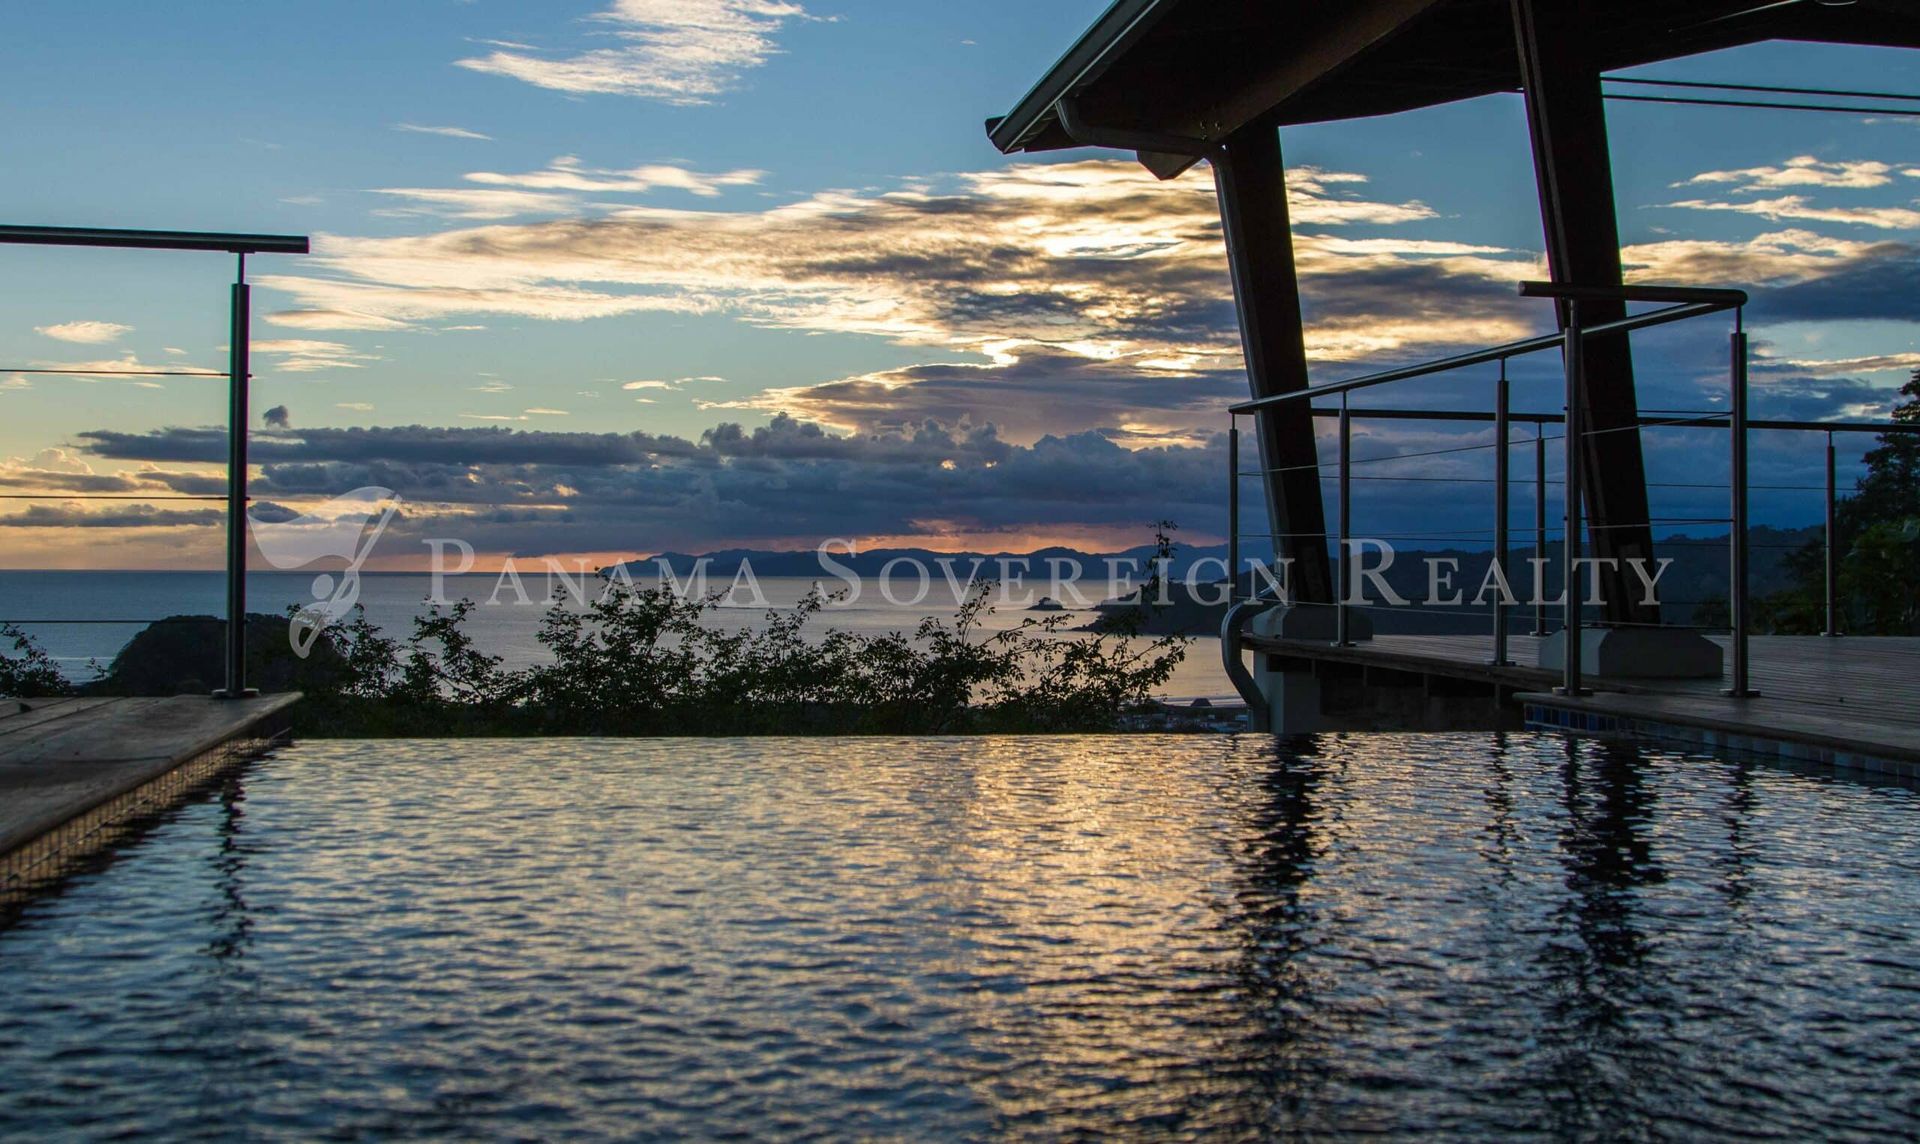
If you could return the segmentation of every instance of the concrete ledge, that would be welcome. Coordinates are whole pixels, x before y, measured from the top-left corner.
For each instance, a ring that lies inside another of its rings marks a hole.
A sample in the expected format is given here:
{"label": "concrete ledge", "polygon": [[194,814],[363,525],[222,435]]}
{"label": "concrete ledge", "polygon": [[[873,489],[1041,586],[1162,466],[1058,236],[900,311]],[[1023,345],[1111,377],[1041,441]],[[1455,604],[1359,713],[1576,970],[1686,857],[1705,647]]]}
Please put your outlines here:
{"label": "concrete ledge", "polygon": [[[1265,638],[1332,642],[1337,639],[1338,629],[1337,609],[1333,605],[1317,604],[1277,605],[1258,614],[1247,625],[1248,634]],[[1349,608],[1349,640],[1358,641],[1373,639],[1373,625],[1363,609]]]}
{"label": "concrete ledge", "polygon": [[[1719,679],[1723,672],[1723,648],[1696,631],[1668,628],[1582,628],[1581,633],[1581,671],[1589,677],[1623,679]],[[1566,659],[1564,630],[1542,639],[1539,644],[1537,666],[1563,672]]]}

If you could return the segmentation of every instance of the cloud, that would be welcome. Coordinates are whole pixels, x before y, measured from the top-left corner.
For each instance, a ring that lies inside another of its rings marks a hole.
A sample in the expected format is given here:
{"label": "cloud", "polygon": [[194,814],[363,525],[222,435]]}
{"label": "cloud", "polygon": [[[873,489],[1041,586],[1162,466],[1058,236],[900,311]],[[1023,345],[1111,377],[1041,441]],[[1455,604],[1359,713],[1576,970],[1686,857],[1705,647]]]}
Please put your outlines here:
{"label": "cloud", "polygon": [[38,504],[29,506],[23,512],[0,515],[0,527],[19,528],[93,528],[132,529],[157,528],[196,528],[223,525],[226,511],[217,508],[197,509],[168,509],[147,505],[118,506],[108,509],[90,510],[75,502],[54,506]]}
{"label": "cloud", "polygon": [[1797,281],[1763,293],[1756,299],[1753,309],[1757,317],[1775,321],[1836,321],[1881,320],[1920,323],[1920,243],[1878,243],[1838,260],[1819,278]]}
{"label": "cloud", "polygon": [[[312,278],[278,277],[269,282],[315,310],[345,310],[416,323],[499,313],[561,321],[648,311],[726,316],[767,328],[873,337],[928,351],[917,364],[818,380],[804,376],[754,395],[708,391],[700,409],[784,416],[855,436],[895,436],[915,426],[992,424],[1000,440],[1023,447],[1097,428],[1116,449],[1192,445],[1216,429],[1219,407],[1247,390],[1212,181],[1202,172],[1162,184],[1126,161],[1029,163],[857,192],[824,192],[782,205],[731,211],[658,206],[594,207],[579,217],[475,226],[404,238],[323,238]],[[1310,356],[1316,381],[1539,333],[1551,312],[1515,296],[1514,282],[1544,273],[1537,252],[1426,237],[1413,227],[1436,217],[1423,203],[1381,199],[1358,173],[1301,168],[1289,178]],[[1753,313],[1775,320],[1914,315],[1920,296],[1909,280],[1920,263],[1907,243],[1831,236],[1796,226],[1736,240],[1680,239],[1634,245],[1623,252],[1634,279],[1742,285],[1755,293]],[[625,384],[637,402],[692,388],[686,379],[640,378]],[[1651,360],[1642,363],[1643,395],[1663,395]],[[531,415],[477,411],[466,418],[514,422]],[[1683,390],[1670,403],[1684,409],[1699,395]],[[569,159],[549,171],[588,172]]]}
{"label": "cloud", "polygon": [[560,156],[542,170],[516,174],[483,171],[466,173],[463,179],[481,186],[448,188],[397,187],[376,189],[373,193],[406,200],[410,206],[381,210],[382,214],[421,214],[480,221],[501,220],[526,215],[562,215],[580,213],[587,205],[581,196],[645,194],[662,188],[680,190],[702,197],[717,197],[725,188],[752,185],[764,178],[764,171],[746,169],[710,174],[671,164],[653,164],[624,169],[586,168],[573,156]]}
{"label": "cloud", "polygon": [[1858,374],[1895,371],[1909,372],[1920,368],[1920,353],[1909,352],[1837,359],[1776,359],[1757,355],[1752,363],[1755,370],[1789,370],[1817,378],[1850,377]]}
{"label": "cloud", "polygon": [[543,88],[577,94],[615,94],[679,105],[705,104],[735,85],[743,72],[760,66],[778,51],[774,38],[788,21],[808,15],[800,5],[779,0],[618,0],[594,20],[611,26],[619,47],[591,49],[573,54],[537,54],[525,45],[501,46],[485,56],[456,60],[457,66],[484,73],[506,76]]}
{"label": "cloud", "polygon": [[336,408],[356,412],[372,412],[375,408],[374,404],[363,402],[342,402],[336,404]]}
{"label": "cloud", "polygon": [[183,493],[193,495],[211,495],[225,492],[224,470],[202,472],[161,469],[149,463],[137,470],[107,473],[97,472],[87,458],[63,448],[54,447],[41,450],[30,459],[16,458],[0,459],[0,486],[38,491],[132,494],[154,494]]}
{"label": "cloud", "polygon": [[849,432],[885,434],[926,422],[957,424],[989,412],[996,430],[1013,440],[1030,440],[1093,426],[1110,426],[1132,433],[1149,433],[1160,438],[1191,439],[1194,425],[1217,423],[1223,406],[1247,395],[1243,373],[1233,369],[1173,370],[1144,367],[1132,356],[1103,361],[1036,346],[991,364],[933,363],[871,373],[816,385],[773,389],[743,400],[701,403],[703,408],[784,414]]}
{"label": "cloud", "polygon": [[[164,388],[162,384],[143,375],[178,374],[189,373],[210,378],[225,378],[225,371],[199,369],[178,363],[154,364],[141,361],[133,351],[125,351],[120,358],[76,361],[37,360],[30,364],[37,370],[69,375],[68,380],[92,384],[115,379],[133,387],[158,390]],[[115,375],[132,375],[124,378]]]}
{"label": "cloud", "polygon": [[[923,424],[884,434],[837,435],[783,416],[769,424],[755,429],[722,423],[695,441],[669,436],[460,428],[394,427],[260,432],[254,439],[255,496],[288,505],[365,485],[385,485],[406,497],[408,518],[396,537],[461,536],[493,550],[567,551],[592,532],[596,542],[645,551],[668,547],[702,547],[744,537],[889,534],[940,529],[1020,530],[1060,521],[1132,529],[1165,512],[1197,525],[1218,515],[1221,444],[1212,438],[1193,446],[1126,450],[1096,432],[1044,439],[1031,446],[1012,446],[988,426]],[[80,434],[92,456],[214,463],[224,455],[224,434],[216,427],[128,433],[103,430]]]}
{"label": "cloud", "polygon": [[38,451],[30,463],[40,470],[52,473],[90,475],[93,471],[88,462],[63,448],[53,447]]}
{"label": "cloud", "polygon": [[397,131],[424,134],[475,141],[492,141],[492,136],[455,126],[430,126],[402,122],[394,124],[393,129]]}
{"label": "cloud", "polygon": [[1810,283],[1866,265],[1875,265],[1900,258],[1907,248],[1895,243],[1836,238],[1798,228],[1759,234],[1744,240],[1677,239],[1623,246],[1622,258],[1630,279],[1659,282],[1689,282],[1752,287],[1775,287]]}
{"label": "cloud", "polygon": [[1797,156],[1778,166],[1764,166],[1742,169],[1704,172],[1672,185],[1678,187],[1714,184],[1735,184],[1735,193],[1750,193],[1781,188],[1810,187],[1852,189],[1867,189],[1885,186],[1892,182],[1890,164],[1876,161],[1852,161],[1824,162],[1812,156]]}
{"label": "cloud", "polygon": [[286,310],[266,314],[266,321],[274,325],[303,329],[350,330],[403,330],[415,328],[411,323],[371,314],[339,310]]}
{"label": "cloud", "polygon": [[1721,202],[1709,200],[1687,200],[1664,204],[1670,208],[1750,214],[1773,220],[1796,220],[1832,222],[1886,229],[1920,229],[1920,211],[1904,207],[1819,207],[1804,195],[1787,195],[1769,199],[1735,202]]}
{"label": "cloud", "polygon": [[271,407],[262,413],[262,420],[265,425],[272,428],[289,428],[291,424],[290,411],[286,405],[282,404]]}
{"label": "cloud", "polygon": [[86,344],[101,344],[113,342],[133,330],[132,326],[111,322],[91,320],[79,320],[45,326],[35,327],[36,332],[48,337],[67,342]]}
{"label": "cloud", "polygon": [[712,174],[701,173],[674,164],[652,164],[623,169],[585,168],[575,156],[560,156],[540,171],[517,174],[490,172],[472,172],[462,176],[468,181],[488,186],[599,194],[644,194],[661,188],[682,190],[703,197],[716,197],[724,188],[756,185],[767,173],[756,169],[744,169]]}
{"label": "cloud", "polygon": [[401,198],[416,205],[377,212],[384,214],[432,214],[450,218],[474,220],[496,220],[534,214],[567,214],[577,209],[571,196],[516,190],[454,188],[403,188],[377,188],[373,193]]}
{"label": "cloud", "polygon": [[[1203,393],[1242,364],[1212,182],[1205,173],[1162,184],[1130,162],[1081,161],[1016,165],[888,191],[830,192],[756,211],[718,211],[644,206],[610,209],[589,217],[463,228],[408,238],[324,238],[312,263],[320,276],[263,279],[315,311],[352,311],[412,323],[494,313],[565,321],[640,312],[726,314],[760,326],[875,337],[938,350],[951,378],[964,366],[1046,361],[1103,378],[1123,371],[1158,382],[1124,387],[1160,407],[1189,407],[1188,380]],[[1292,182],[1291,208],[1301,225],[1296,254],[1310,311],[1312,352],[1320,363],[1357,362],[1522,336],[1536,329],[1545,312],[1513,297],[1512,282],[1540,273],[1533,252],[1391,235],[1391,228],[1434,217],[1424,204],[1371,199],[1357,174],[1303,168]],[[1060,431],[1072,410],[1061,405],[1048,427]],[[867,380],[914,384],[918,374]],[[804,408],[796,392],[782,408]],[[1153,420],[1129,414],[1114,424]]]}
{"label": "cloud", "polygon": [[524,414],[535,416],[570,416],[569,411],[552,408],[538,407],[523,409]]}
{"label": "cloud", "polygon": [[[818,417],[888,427],[839,432],[781,411],[757,429],[725,421],[697,437],[489,427],[360,427],[262,431],[253,438],[256,496],[292,505],[372,484],[398,490],[409,506],[389,545],[398,552],[429,536],[460,536],[486,551],[705,550],[739,544],[808,546],[827,536],[914,537],[939,545],[956,536],[1001,536],[1014,548],[1066,535],[1142,536],[1145,521],[1172,515],[1191,537],[1217,536],[1224,526],[1220,402],[1239,391],[1230,372],[1200,378],[1193,406],[1094,430],[1046,432],[1048,405],[1083,405],[1083,424],[1149,402],[1123,393],[1102,397],[1103,386],[1155,388],[1155,378],[1129,378],[1127,362],[1100,365],[1067,353],[1056,361],[1020,359],[974,367],[926,366],[912,377],[869,376],[788,399],[812,403]],[[1487,508],[1478,496],[1412,497],[1392,476],[1461,481],[1460,489],[1482,488],[1491,471],[1487,426],[1363,421],[1356,426],[1356,455],[1371,460],[1356,494],[1356,518],[1367,531],[1481,534]],[[1839,374],[1843,363],[1813,363],[1803,369],[1762,357],[1755,364],[1754,415],[1810,420],[1885,416],[1894,389]],[[183,466],[186,474],[142,474],[138,487],[216,478],[227,444],[222,427],[100,430],[78,434],[82,462]],[[1699,484],[1723,477],[1724,439],[1716,435],[1704,452],[1697,431],[1665,430],[1648,433],[1649,472],[1665,515],[1691,517],[1720,512],[1725,492],[1661,487],[1660,482]],[[1648,409],[1715,408],[1725,389],[1724,345],[1710,338],[1687,354],[1642,363],[1639,394]],[[1775,433],[1755,442],[1755,481],[1762,486],[1819,483],[1819,459],[1804,438]],[[1431,379],[1425,398],[1485,408],[1485,376]],[[1551,402],[1557,383],[1546,356],[1516,368],[1517,400]],[[890,383],[910,410],[957,411],[958,417],[908,420],[886,401],[866,409],[866,386]],[[1811,513],[1803,497],[1760,489],[1757,510],[1765,520]],[[982,396],[993,413],[1041,435],[1024,444],[976,416]]]}
{"label": "cloud", "polygon": [[281,373],[315,372],[333,369],[358,369],[368,362],[380,360],[379,355],[358,351],[342,343],[315,339],[258,339],[251,343],[251,351],[280,357],[274,368]]}

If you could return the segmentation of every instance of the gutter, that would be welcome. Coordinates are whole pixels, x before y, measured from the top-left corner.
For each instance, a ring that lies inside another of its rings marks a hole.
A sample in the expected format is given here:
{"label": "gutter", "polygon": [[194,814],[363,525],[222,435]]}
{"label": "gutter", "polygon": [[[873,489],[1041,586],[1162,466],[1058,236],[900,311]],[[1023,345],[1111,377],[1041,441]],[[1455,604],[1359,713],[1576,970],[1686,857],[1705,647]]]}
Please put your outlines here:
{"label": "gutter", "polygon": [[1199,138],[1163,133],[1104,127],[1086,122],[1075,98],[1064,97],[1055,104],[1055,115],[1062,129],[1074,142],[1082,145],[1135,151],[1143,156],[1151,154],[1176,156],[1193,159],[1212,159],[1224,150],[1222,146]]}

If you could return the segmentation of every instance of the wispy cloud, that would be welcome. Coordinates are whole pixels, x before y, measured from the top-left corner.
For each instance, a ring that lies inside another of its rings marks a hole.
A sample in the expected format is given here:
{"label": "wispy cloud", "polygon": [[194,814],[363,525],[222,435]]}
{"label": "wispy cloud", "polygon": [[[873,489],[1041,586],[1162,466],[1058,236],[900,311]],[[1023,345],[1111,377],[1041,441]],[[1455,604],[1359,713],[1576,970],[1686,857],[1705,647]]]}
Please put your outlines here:
{"label": "wispy cloud", "polygon": [[706,103],[733,86],[743,72],[760,66],[778,50],[775,37],[789,20],[807,17],[802,5],[776,0],[619,0],[592,19],[610,26],[619,46],[566,54],[541,54],[522,45],[501,46],[485,56],[457,60],[456,66],[517,79],[547,89],[580,94],[616,94],[684,105]]}
{"label": "wispy cloud", "polygon": [[1704,282],[1750,286],[1783,286],[1814,281],[1862,263],[1900,254],[1895,244],[1833,237],[1802,228],[1766,232],[1743,240],[1676,239],[1625,246],[1621,254],[1631,279],[1655,282]]}
{"label": "wispy cloud", "polygon": [[1788,188],[1822,188],[1869,189],[1890,185],[1893,165],[1877,161],[1848,161],[1826,162],[1811,156],[1797,156],[1780,165],[1704,172],[1671,185],[1677,187],[1717,184],[1733,185],[1737,194]]}
{"label": "wispy cloud", "polygon": [[423,125],[403,122],[394,124],[394,130],[403,132],[424,134],[475,141],[492,141],[493,137],[486,134],[455,126],[439,126]]}
{"label": "wispy cloud", "polygon": [[35,327],[36,332],[50,338],[73,343],[88,344],[101,344],[113,342],[133,330],[132,326],[118,323],[93,320],[80,320]]}
{"label": "wispy cloud", "polygon": [[1755,368],[1762,370],[1789,371],[1817,378],[1851,377],[1866,373],[1889,372],[1908,372],[1920,368],[1920,353],[1894,353],[1890,354],[1832,359],[1779,359],[1766,356],[1755,357]]}
{"label": "wispy cloud", "polygon": [[[67,375],[63,380],[91,383],[110,380],[146,389],[163,389],[162,383],[140,375],[182,372],[202,372],[196,367],[175,362],[158,364],[141,361],[133,351],[125,351],[119,358],[72,361],[38,359],[30,364],[35,369]],[[212,378],[226,377],[224,371],[204,370],[205,376]],[[115,375],[134,375],[123,378]]]}
{"label": "wispy cloud", "polygon": [[485,185],[521,188],[534,190],[582,192],[598,194],[624,194],[645,193],[664,188],[682,190],[704,197],[718,196],[723,188],[756,185],[766,176],[765,170],[743,169],[713,174],[700,173],[674,164],[652,164],[623,169],[588,168],[575,156],[561,156],[553,159],[545,170],[518,174],[475,172],[464,175],[465,180]]}
{"label": "wispy cloud", "polygon": [[285,310],[267,314],[264,320],[273,325],[299,329],[350,330],[401,330],[413,328],[411,323],[369,313],[340,310]]}
{"label": "wispy cloud", "polygon": [[1803,195],[1786,195],[1770,199],[1730,202],[1695,199],[1665,204],[1671,208],[1749,214],[1773,220],[1793,220],[1831,222],[1892,230],[1901,229],[1920,229],[1920,210],[1895,206],[1834,207],[1817,205]]}
{"label": "wispy cloud", "polygon": [[502,220],[524,215],[567,214],[577,209],[573,196],[520,190],[468,188],[399,188],[377,188],[374,193],[406,200],[411,205],[401,208],[384,208],[376,213],[387,214],[423,214],[478,221]]}
{"label": "wispy cloud", "polygon": [[748,169],[708,174],[672,164],[653,164],[623,169],[587,168],[573,156],[560,156],[542,170],[522,173],[470,172],[463,179],[480,186],[445,188],[401,187],[376,189],[374,193],[406,200],[408,206],[377,211],[381,214],[422,214],[480,221],[502,220],[526,215],[566,215],[579,213],[588,206],[585,196],[646,194],[661,189],[679,190],[701,197],[717,197],[725,188],[755,185],[766,175],[763,171]]}
{"label": "wispy cloud", "polygon": [[275,363],[275,370],[284,373],[315,372],[333,369],[358,369],[368,362],[380,360],[379,355],[362,352],[340,342],[311,339],[260,339],[252,342],[251,347],[254,352],[274,355],[280,359]]}
{"label": "wispy cloud", "polygon": [[[1890,230],[1920,228],[1920,212],[1906,204],[1882,202],[1865,205],[1832,205],[1815,201],[1808,191],[1870,191],[1893,185],[1896,175],[1913,176],[1913,170],[1897,170],[1894,164],[1875,160],[1824,161],[1804,154],[1780,164],[1704,172],[1671,185],[1675,187],[1726,186],[1732,200],[1697,198],[1663,204],[1669,208],[1751,215],[1775,221],[1823,222]],[[1749,198],[1764,193],[1772,193],[1770,198]]]}
{"label": "wispy cloud", "polygon": [[336,408],[357,412],[372,412],[375,408],[374,404],[363,402],[342,402],[336,404]]}

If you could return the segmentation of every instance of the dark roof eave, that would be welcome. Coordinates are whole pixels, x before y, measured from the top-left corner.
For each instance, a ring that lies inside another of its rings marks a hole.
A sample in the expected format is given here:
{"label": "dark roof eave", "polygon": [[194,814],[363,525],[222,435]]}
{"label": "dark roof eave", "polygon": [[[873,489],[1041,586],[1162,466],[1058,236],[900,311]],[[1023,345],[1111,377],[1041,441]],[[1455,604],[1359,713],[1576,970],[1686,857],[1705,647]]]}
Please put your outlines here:
{"label": "dark roof eave", "polygon": [[1147,32],[1179,0],[1116,0],[1006,116],[987,121],[987,134],[996,148],[1007,155],[1025,149],[1032,138],[1053,126],[1054,109],[1060,99],[1073,93],[1075,88],[1099,75],[1111,61]]}

